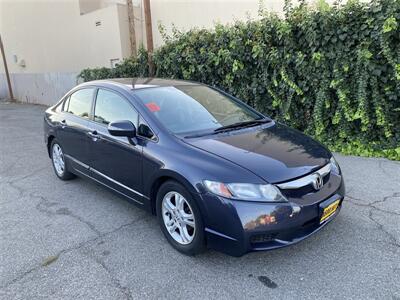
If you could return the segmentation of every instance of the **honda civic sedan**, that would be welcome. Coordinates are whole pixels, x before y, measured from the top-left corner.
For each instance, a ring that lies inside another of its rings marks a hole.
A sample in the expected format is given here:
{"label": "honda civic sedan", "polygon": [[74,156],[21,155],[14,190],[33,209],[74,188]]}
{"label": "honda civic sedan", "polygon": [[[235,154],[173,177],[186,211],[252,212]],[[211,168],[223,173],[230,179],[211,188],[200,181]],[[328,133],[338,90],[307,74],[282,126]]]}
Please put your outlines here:
{"label": "honda civic sedan", "polygon": [[127,199],[133,203],[157,216],[161,229],[167,240],[174,248],[183,253],[193,255],[210,248],[235,256],[240,256],[251,251],[267,250],[290,245],[299,242],[322,228],[334,219],[340,211],[345,193],[343,178],[340,168],[330,151],[313,139],[260,113],[236,98],[217,88],[194,82],[163,79],[115,79],[89,82],[79,85],[66,94],[57,104],[46,110],[44,121],[44,134],[45,142],[56,176],[64,181],[79,176],[90,179]]}

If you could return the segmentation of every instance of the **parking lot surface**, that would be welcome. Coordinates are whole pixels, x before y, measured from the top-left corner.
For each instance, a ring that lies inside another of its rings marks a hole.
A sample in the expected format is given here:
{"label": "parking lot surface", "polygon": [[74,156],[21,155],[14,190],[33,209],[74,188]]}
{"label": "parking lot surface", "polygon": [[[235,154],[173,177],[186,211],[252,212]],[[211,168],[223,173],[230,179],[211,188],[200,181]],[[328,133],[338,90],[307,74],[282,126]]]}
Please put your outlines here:
{"label": "parking lot surface", "polygon": [[336,155],[346,179],[347,195],[342,210],[338,217],[321,231],[297,245],[268,252],[252,253],[237,259],[211,250],[194,258],[185,256],[171,248],[161,233],[155,217],[139,209],[100,186],[81,178],[64,182],[55,176],[43,142],[42,124],[44,107],[31,105],[0,103],[0,299],[143,299],[147,298],[200,299],[266,299],[345,299],[400,299],[400,163],[387,160]]}

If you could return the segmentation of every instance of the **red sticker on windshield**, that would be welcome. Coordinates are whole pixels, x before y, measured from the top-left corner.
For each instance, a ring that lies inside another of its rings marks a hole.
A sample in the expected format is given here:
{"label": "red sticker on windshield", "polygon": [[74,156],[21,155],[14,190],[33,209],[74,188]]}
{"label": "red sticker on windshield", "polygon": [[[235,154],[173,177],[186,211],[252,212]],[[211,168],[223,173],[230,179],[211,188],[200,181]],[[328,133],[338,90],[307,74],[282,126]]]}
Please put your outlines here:
{"label": "red sticker on windshield", "polygon": [[149,102],[151,103],[147,103],[146,105],[149,109],[150,111],[155,112],[160,111],[160,107],[155,103],[153,102]]}

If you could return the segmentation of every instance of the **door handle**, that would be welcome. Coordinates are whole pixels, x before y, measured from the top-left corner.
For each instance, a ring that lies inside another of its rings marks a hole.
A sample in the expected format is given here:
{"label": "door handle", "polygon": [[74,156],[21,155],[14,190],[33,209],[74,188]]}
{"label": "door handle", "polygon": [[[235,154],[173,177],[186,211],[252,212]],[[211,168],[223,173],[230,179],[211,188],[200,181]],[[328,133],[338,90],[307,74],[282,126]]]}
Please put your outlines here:
{"label": "door handle", "polygon": [[97,131],[96,130],[94,131],[86,133],[88,134],[88,136],[93,137],[98,137]]}
{"label": "door handle", "polygon": [[94,131],[88,132],[87,135],[94,141],[96,141],[100,139],[100,137],[95,129]]}

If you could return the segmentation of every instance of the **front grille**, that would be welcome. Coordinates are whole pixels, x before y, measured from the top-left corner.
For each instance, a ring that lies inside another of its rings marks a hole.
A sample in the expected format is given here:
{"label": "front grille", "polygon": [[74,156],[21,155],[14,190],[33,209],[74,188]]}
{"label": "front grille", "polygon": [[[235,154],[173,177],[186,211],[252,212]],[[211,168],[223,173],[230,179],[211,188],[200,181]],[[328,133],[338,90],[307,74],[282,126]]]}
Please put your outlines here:
{"label": "front grille", "polygon": [[[281,191],[284,195],[285,196],[291,198],[300,198],[305,195],[310,193],[314,193],[317,192],[313,187],[311,184],[295,189],[288,189],[286,190],[282,189]],[[324,185],[329,181],[331,173],[330,175],[330,173],[323,177],[323,181]]]}
{"label": "front grille", "polygon": [[277,184],[276,185],[282,190],[299,189],[307,186],[312,184],[316,179],[317,174],[318,175],[323,179],[330,174],[332,166],[329,162],[328,164],[316,171],[303,177],[290,181]]}

